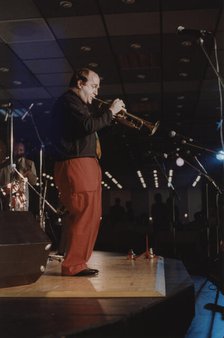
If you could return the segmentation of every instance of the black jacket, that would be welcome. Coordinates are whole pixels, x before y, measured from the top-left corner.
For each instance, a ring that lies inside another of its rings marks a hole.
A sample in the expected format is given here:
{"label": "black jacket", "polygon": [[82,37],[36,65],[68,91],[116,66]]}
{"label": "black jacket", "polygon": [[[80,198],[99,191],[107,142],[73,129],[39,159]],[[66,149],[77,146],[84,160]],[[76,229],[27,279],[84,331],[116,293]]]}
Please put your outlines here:
{"label": "black jacket", "polygon": [[60,97],[55,103],[52,112],[51,139],[55,161],[60,161],[80,157],[96,157],[96,132],[106,126],[110,125],[112,118],[112,113],[109,109],[105,110],[101,115],[96,117],[92,115],[88,107],[73,91],[69,90]]}

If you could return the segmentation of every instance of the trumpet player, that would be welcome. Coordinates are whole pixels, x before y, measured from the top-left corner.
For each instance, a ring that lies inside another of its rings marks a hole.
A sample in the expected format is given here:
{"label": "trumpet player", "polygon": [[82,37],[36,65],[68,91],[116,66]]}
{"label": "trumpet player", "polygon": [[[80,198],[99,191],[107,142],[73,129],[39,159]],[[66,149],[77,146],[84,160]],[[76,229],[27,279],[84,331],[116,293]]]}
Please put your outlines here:
{"label": "trumpet player", "polygon": [[62,239],[65,244],[65,252],[64,259],[62,263],[62,275],[69,276],[94,276],[100,272],[96,269],[88,267],[87,263],[93,251],[99,228],[101,215],[101,170],[98,160],[100,156],[100,148],[97,133],[98,131],[111,123],[114,116],[125,107],[124,102],[120,99],[116,99],[102,112],[100,116],[94,117],[89,110],[89,106],[97,95],[100,85],[100,79],[98,74],[88,68],[83,68],[72,75],[69,88],[62,96],[58,98],[52,110],[52,142],[55,152],[54,178],[59,191],[59,197],[61,202],[68,212],[65,218],[64,232],[62,231]]}

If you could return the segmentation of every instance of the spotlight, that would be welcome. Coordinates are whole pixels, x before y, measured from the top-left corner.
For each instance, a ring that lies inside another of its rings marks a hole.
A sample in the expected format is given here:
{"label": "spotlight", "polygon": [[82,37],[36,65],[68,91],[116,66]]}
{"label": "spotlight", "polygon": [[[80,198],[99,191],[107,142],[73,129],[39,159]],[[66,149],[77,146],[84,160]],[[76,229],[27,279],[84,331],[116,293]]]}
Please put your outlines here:
{"label": "spotlight", "polygon": [[184,160],[180,157],[179,156],[176,160],[176,165],[180,167],[184,165]]}
{"label": "spotlight", "polygon": [[219,151],[216,155],[216,158],[220,161],[224,161],[224,151],[223,150]]}

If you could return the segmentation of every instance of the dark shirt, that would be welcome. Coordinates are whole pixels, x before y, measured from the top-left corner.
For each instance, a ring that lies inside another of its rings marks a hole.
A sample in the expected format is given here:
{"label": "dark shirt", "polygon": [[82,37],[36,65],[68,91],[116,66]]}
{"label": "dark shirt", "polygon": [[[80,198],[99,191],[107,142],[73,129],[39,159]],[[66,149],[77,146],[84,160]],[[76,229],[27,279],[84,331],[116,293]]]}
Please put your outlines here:
{"label": "dark shirt", "polygon": [[88,105],[83,102],[72,90],[69,90],[61,96],[56,102],[52,111],[52,120],[51,137],[54,159],[58,161],[81,157],[96,157],[96,132],[106,126],[110,125],[112,118],[112,112],[108,109],[103,112],[100,116],[93,116],[89,109]]}

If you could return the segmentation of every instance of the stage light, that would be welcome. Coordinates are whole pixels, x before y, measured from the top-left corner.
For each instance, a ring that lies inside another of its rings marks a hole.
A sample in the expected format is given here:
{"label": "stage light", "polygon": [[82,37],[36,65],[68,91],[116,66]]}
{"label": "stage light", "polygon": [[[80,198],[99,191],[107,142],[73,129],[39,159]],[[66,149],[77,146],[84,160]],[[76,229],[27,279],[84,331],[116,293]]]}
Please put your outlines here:
{"label": "stage light", "polygon": [[224,161],[224,151],[223,150],[219,151],[216,155],[216,158],[220,161]]}
{"label": "stage light", "polygon": [[184,165],[184,160],[180,157],[179,156],[176,160],[176,165],[180,167]]}
{"label": "stage light", "polygon": [[192,184],[193,187],[195,187],[200,180],[201,179],[201,175],[198,175],[195,180]]}

